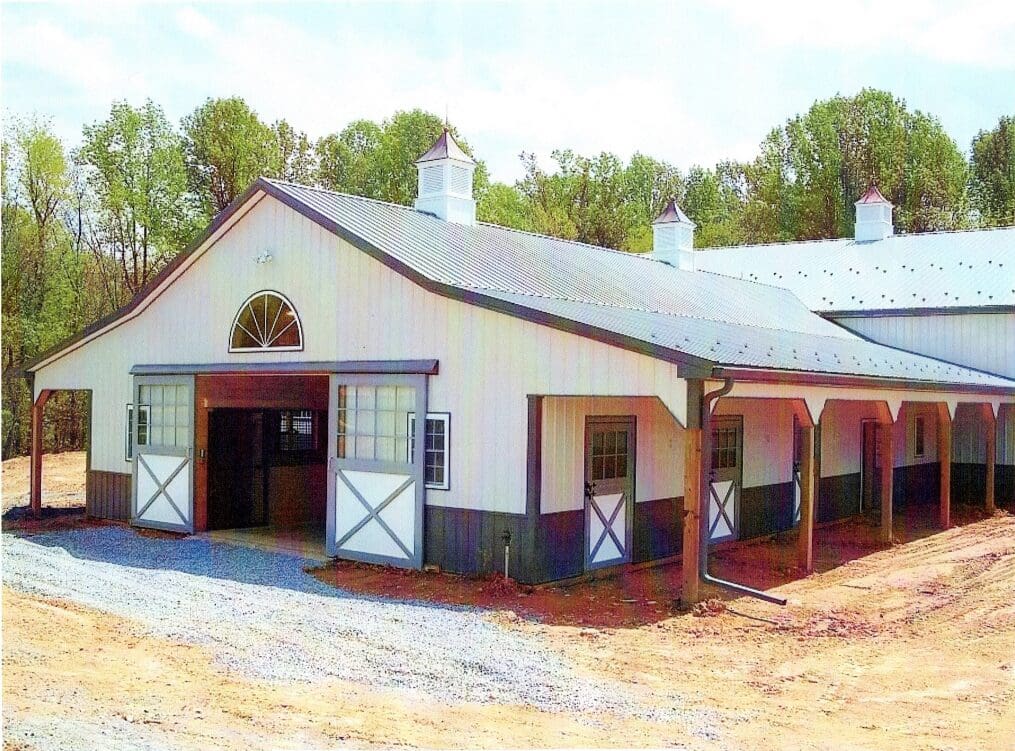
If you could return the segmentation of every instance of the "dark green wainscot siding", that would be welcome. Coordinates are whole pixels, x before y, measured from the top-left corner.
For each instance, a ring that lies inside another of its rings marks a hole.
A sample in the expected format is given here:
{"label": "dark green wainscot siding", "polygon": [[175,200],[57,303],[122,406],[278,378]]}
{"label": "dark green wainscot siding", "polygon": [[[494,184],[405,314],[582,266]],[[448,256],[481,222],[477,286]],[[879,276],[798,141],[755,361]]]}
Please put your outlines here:
{"label": "dark green wainscot siding", "polygon": [[96,518],[126,521],[130,519],[132,487],[132,475],[123,473],[89,470],[86,474],[86,515]]}
{"label": "dark green wainscot siding", "polygon": [[634,520],[632,546],[632,559],[636,564],[680,554],[682,546],[683,497],[637,502],[634,507]]}
{"label": "dark green wainscot siding", "polygon": [[818,495],[816,505],[816,522],[821,523],[847,518],[860,513],[860,473],[855,473],[820,478]]}
{"label": "dark green wainscot siding", "polygon": [[793,528],[793,483],[789,482],[741,489],[740,506],[740,539],[747,539],[764,536],[787,530]]}

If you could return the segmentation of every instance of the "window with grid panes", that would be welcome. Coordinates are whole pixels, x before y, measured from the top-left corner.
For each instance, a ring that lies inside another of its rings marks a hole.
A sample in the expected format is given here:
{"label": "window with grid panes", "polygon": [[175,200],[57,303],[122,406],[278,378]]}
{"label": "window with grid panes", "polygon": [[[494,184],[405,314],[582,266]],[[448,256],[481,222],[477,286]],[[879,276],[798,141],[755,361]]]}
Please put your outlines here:
{"label": "window with grid panes", "polygon": [[146,384],[139,386],[138,400],[142,410],[142,415],[147,411],[148,422],[146,440],[142,440],[140,425],[139,430],[138,445],[146,445],[174,447],[188,446],[191,423],[189,396],[189,387],[185,385],[170,385]]}
{"label": "window with grid panes", "polygon": [[415,407],[415,391],[413,387],[387,385],[366,385],[362,386],[342,385],[338,391],[338,457],[404,463],[408,454],[407,416]]}
{"label": "window with grid panes", "polygon": [[596,429],[592,434],[590,480],[594,481],[627,477],[628,471],[628,430],[602,430]]}
{"label": "window with grid panes", "polygon": [[[449,437],[450,415],[446,413],[427,413],[424,452],[424,471],[426,488],[449,490]],[[408,417],[408,431],[409,437],[408,460],[411,461],[414,448],[415,420],[415,415],[411,413]]]}
{"label": "window with grid panes", "polygon": [[285,410],[280,412],[279,431],[279,451],[292,452],[312,450],[315,446],[313,427],[313,412],[309,410]]}
{"label": "window with grid panes", "polygon": [[738,461],[738,453],[737,430],[733,428],[718,428],[713,431],[712,456],[712,469],[736,468]]}

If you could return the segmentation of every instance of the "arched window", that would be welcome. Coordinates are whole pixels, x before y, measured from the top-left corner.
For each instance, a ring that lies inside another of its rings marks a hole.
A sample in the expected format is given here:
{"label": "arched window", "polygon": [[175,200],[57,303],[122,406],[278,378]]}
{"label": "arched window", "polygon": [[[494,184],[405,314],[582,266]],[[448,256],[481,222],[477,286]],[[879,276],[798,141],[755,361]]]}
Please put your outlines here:
{"label": "arched window", "polygon": [[268,290],[262,290],[251,296],[241,307],[234,320],[231,335],[229,352],[257,351],[270,349],[277,350],[303,350],[303,337],[301,323],[295,310],[289,300],[279,293]]}

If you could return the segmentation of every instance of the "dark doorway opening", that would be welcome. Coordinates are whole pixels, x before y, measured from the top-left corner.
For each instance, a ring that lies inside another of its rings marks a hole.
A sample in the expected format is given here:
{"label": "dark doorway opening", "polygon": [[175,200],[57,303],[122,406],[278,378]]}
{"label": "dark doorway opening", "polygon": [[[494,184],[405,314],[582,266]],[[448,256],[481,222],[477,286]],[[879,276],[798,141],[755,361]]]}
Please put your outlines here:
{"label": "dark doorway opening", "polygon": [[208,529],[216,530],[270,526],[281,530],[311,527],[323,529],[326,512],[326,411],[306,409],[253,409],[222,408],[208,410]]}
{"label": "dark doorway opening", "polygon": [[866,512],[880,509],[880,478],[879,474],[880,464],[880,444],[878,426],[876,420],[862,420],[861,460],[861,487],[860,512]]}

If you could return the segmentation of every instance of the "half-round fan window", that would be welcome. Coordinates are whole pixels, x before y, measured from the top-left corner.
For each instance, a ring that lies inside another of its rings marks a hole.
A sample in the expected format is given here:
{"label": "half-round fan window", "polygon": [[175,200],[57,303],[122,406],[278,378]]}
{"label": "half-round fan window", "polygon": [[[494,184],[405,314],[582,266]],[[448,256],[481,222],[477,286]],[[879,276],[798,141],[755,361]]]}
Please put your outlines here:
{"label": "half-round fan window", "polygon": [[255,293],[241,307],[234,320],[231,336],[230,351],[254,351],[270,349],[287,350],[300,350],[304,347],[301,324],[293,306],[285,297],[278,293],[266,290]]}

